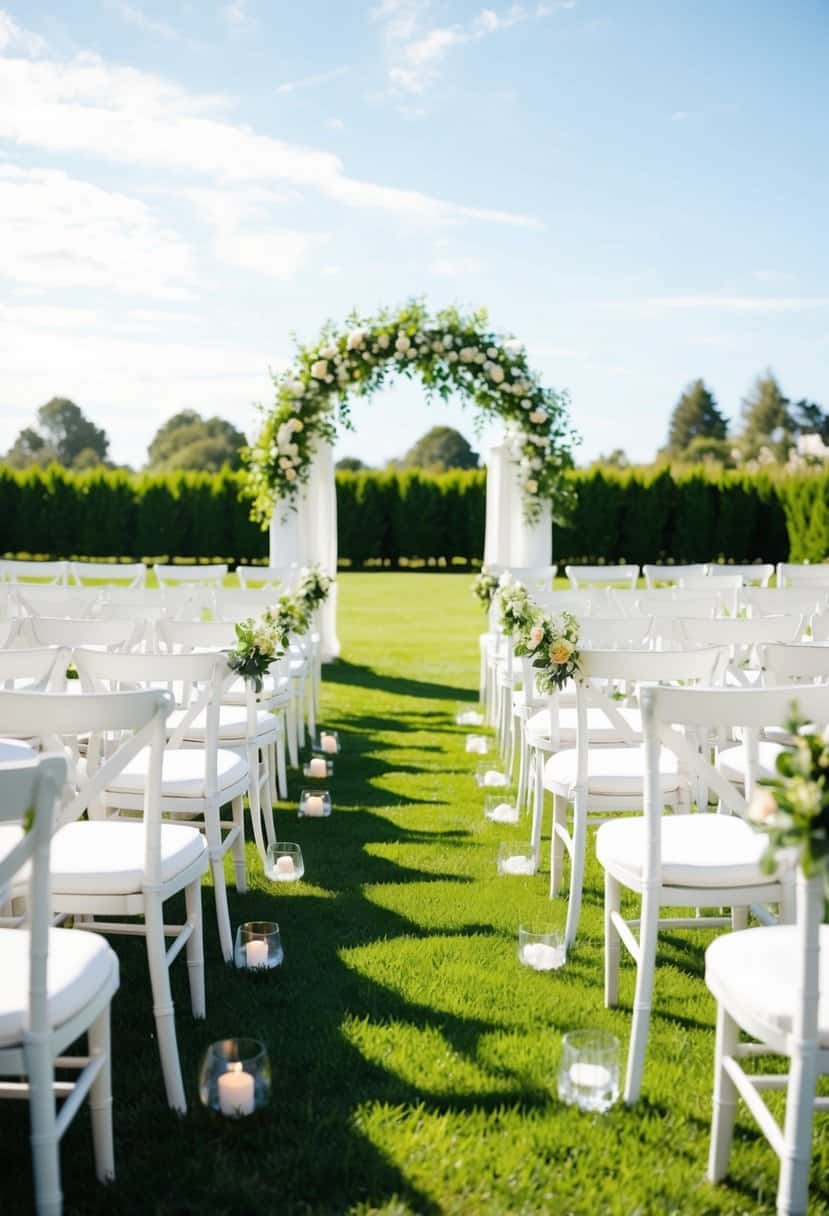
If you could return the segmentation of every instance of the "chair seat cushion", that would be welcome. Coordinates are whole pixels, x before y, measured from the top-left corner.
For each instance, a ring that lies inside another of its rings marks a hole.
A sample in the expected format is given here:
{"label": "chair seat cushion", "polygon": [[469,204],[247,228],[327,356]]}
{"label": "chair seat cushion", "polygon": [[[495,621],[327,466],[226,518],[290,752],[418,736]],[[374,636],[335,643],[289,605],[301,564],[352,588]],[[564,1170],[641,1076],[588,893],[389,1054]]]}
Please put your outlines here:
{"label": "chair seat cushion", "polygon": [[[739,745],[719,751],[717,767],[728,780],[740,784],[744,782],[746,770],[744,746]],[[758,744],[758,768],[757,777],[762,778],[771,778],[777,775],[775,765],[777,757],[784,749],[780,743],[761,739]]]}
{"label": "chair seat cushion", "polygon": [[[53,892],[63,894],[127,894],[140,892],[144,881],[145,834],[142,822],[116,819],[72,822],[60,829],[53,837],[50,856],[50,871]],[[165,884],[206,855],[206,840],[196,827],[164,822],[161,827],[161,878]]]}
{"label": "chair seat cushion", "polygon": [[[228,741],[243,743],[247,736],[247,715],[245,707],[232,704],[222,704],[219,711],[219,742]],[[206,736],[207,710],[203,709],[186,728],[185,739],[202,741]],[[272,714],[264,710],[257,710],[256,715],[256,729],[258,733],[267,733],[276,730],[276,721]],[[167,720],[168,729],[175,730],[183,719],[186,711],[182,709],[175,709]]]}
{"label": "chair seat cushion", "polygon": [[[205,752],[200,748],[165,749],[163,760],[162,785],[162,797],[202,798],[206,794],[205,773]],[[108,791],[135,794],[143,791],[149,764],[149,749],[142,749],[108,785]],[[227,789],[245,780],[248,772],[246,759],[227,749],[217,749],[217,791]]]}
{"label": "chair seat cushion", "polygon": [[[51,1027],[58,1027],[78,1013],[115,975],[117,987],[118,959],[106,939],[97,933],[78,930],[50,929],[47,974],[48,1010]],[[0,1046],[5,1047],[20,1043],[28,1021],[30,958],[30,934],[21,929],[0,929],[0,974],[3,978],[0,988]]]}
{"label": "chair seat cushion", "polygon": [[[599,707],[592,706],[587,708],[587,725],[591,745],[603,745],[627,742],[618,727],[611,722]],[[561,707],[558,713],[558,738],[563,746],[574,746],[577,735],[577,709],[573,706]],[[549,709],[540,709],[530,716],[525,726],[528,742],[532,743],[535,739],[550,740],[551,716]],[[619,715],[630,727],[635,736],[641,737],[641,714],[638,709],[630,707],[619,707]]]}
{"label": "chair seat cushion", "polygon": [[[741,1013],[752,1025],[751,1033],[760,1033],[765,1026],[772,1036],[791,1033],[797,998],[797,973],[800,960],[796,926],[785,925],[748,929],[723,935],[709,945],[706,951],[706,983],[717,1000],[723,1003],[737,1022],[741,1024]],[[820,927],[818,1038],[822,1048],[829,1048],[829,924]]]}
{"label": "chair seat cushion", "polygon": [[[609,746],[590,749],[588,763],[588,794],[604,797],[613,796],[628,797],[643,793],[645,763],[643,747],[616,747]],[[546,760],[544,768],[544,785],[546,789],[566,793],[575,789],[577,770],[577,749],[565,749]],[[677,759],[673,753],[663,748],[660,758],[660,771],[665,792],[674,792],[679,786]]]}
{"label": "chair seat cushion", "polygon": [[[667,885],[693,887],[720,887],[753,885],[770,882],[769,877],[761,873],[759,865],[766,843],[765,838],[740,818],[725,814],[701,813],[666,815],[661,820],[662,881]],[[604,867],[623,879],[627,876],[637,882],[642,880],[645,848],[645,817],[638,816],[602,823],[596,835],[596,855]]]}

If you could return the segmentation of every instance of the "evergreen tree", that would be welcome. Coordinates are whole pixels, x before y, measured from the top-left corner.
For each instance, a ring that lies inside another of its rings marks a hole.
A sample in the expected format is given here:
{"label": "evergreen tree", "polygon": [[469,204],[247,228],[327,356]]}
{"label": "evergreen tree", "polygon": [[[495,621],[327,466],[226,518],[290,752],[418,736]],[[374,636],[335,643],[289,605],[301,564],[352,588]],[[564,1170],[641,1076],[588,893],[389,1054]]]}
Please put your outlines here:
{"label": "evergreen tree", "polygon": [[713,395],[701,379],[697,379],[685,389],[675,407],[670,419],[667,449],[671,454],[682,455],[694,440],[701,437],[708,439],[726,439],[728,424],[726,419],[721,413]]}
{"label": "evergreen tree", "polygon": [[65,398],[55,397],[39,409],[37,416],[38,422],[48,441],[56,451],[58,461],[68,467],[72,466],[79,455],[84,452],[84,466],[89,467],[90,453],[98,458],[97,463],[105,461],[109,446],[109,440],[104,430],[93,423],[74,402]]}
{"label": "evergreen tree", "polygon": [[761,442],[765,440],[779,441],[783,432],[789,432],[793,429],[792,420],[789,413],[789,401],[783,394],[777,379],[769,369],[764,375],[758,376],[749,394],[742,402],[742,413],[745,438],[750,441]]}
{"label": "evergreen tree", "polygon": [[466,469],[478,467],[479,457],[463,435],[454,428],[446,426],[435,426],[420,438],[407,452],[400,463],[401,467],[446,469],[455,468]]}

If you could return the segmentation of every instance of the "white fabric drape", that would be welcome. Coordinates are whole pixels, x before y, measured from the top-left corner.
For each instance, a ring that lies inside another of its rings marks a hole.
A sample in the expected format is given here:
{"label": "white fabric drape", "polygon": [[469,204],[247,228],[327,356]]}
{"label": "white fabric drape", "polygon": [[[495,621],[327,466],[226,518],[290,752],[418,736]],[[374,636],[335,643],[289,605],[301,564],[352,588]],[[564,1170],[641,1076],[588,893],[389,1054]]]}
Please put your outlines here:
{"label": "white fabric drape", "polygon": [[552,559],[552,524],[550,503],[543,503],[540,520],[529,524],[524,517],[523,499],[518,466],[506,443],[491,447],[487,467],[486,524],[484,551],[484,563],[495,566],[536,567],[551,565]]}
{"label": "white fabric drape", "polygon": [[[301,566],[318,564],[323,572],[333,577],[337,572],[337,517],[333,449],[329,443],[320,443],[316,448],[307,485],[301,489],[295,511],[278,499],[276,503],[270,526],[270,564],[275,565],[297,564]],[[339,656],[340,644],[337,635],[337,586],[335,582],[319,616],[322,657],[326,661]]]}

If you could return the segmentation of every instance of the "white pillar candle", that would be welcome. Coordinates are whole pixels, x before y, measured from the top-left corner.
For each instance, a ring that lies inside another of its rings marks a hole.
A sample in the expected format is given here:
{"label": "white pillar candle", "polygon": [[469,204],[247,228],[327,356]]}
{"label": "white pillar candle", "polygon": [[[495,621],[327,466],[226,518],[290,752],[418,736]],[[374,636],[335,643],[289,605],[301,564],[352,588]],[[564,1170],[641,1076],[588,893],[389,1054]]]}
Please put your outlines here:
{"label": "white pillar candle", "polygon": [[295,873],[295,865],[292,856],[285,855],[278,858],[275,869],[277,874],[282,877],[293,877]]}
{"label": "white pillar candle", "polygon": [[529,943],[523,947],[522,959],[526,965],[536,970],[543,971],[556,969],[562,965],[564,961],[563,951],[562,947],[556,947],[543,943]]}
{"label": "white pillar candle", "polygon": [[497,787],[505,786],[507,783],[506,775],[496,770],[487,770],[484,776],[484,786]]}
{"label": "white pillar candle", "polygon": [[518,818],[518,809],[503,801],[488,812],[488,818],[496,822],[509,823],[517,822]]}
{"label": "white pillar candle", "polygon": [[569,1070],[570,1080],[573,1085],[588,1088],[603,1089],[611,1086],[612,1079],[609,1070],[601,1065],[577,1062],[571,1065]]}
{"label": "white pillar candle", "polygon": [[468,735],[466,739],[466,753],[486,755],[488,751],[488,741],[485,736],[473,735]]}
{"label": "white pillar candle", "polygon": [[501,864],[501,869],[503,873],[514,875],[532,875],[535,868],[533,858],[519,855],[506,858]]}
{"label": "white pillar candle", "polygon": [[323,777],[327,776],[327,764],[324,758],[320,757],[313,757],[310,762],[308,772],[311,777]]}
{"label": "white pillar candle", "polygon": [[304,812],[305,816],[320,817],[324,815],[324,805],[322,797],[315,795],[311,795],[306,798],[304,808]]}
{"label": "white pillar candle", "polygon": [[243,1070],[241,1061],[229,1064],[229,1070],[218,1078],[218,1091],[221,1114],[232,1117],[246,1116],[254,1113],[255,1101],[255,1088],[254,1077]]}
{"label": "white pillar candle", "polygon": [[327,733],[322,733],[321,738],[321,747],[323,752],[327,754],[336,754],[337,750],[337,741],[333,734]]}
{"label": "white pillar candle", "polygon": [[254,940],[246,943],[245,947],[246,957],[246,964],[248,968],[255,968],[266,967],[268,964],[268,943],[262,940]]}

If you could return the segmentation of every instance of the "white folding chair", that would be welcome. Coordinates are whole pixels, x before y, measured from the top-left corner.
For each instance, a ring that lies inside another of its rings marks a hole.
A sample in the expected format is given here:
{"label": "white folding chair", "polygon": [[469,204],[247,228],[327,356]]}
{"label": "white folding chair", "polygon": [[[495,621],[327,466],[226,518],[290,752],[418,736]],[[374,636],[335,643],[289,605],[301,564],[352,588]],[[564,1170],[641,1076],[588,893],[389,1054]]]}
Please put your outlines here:
{"label": "white folding chair", "polygon": [[808,563],[794,563],[780,562],[777,566],[777,589],[812,587],[829,593],[829,563],[823,562],[814,564]]}
{"label": "white folding chair", "polygon": [[757,648],[763,644],[774,642],[794,642],[802,635],[803,619],[796,616],[750,618],[722,618],[707,620],[679,618],[675,623],[680,642],[687,646],[718,646],[726,648],[727,658],[725,681],[746,687],[752,684],[760,672],[761,661],[758,657]]}
{"label": "white folding chair", "polygon": [[[13,731],[40,737],[44,747],[67,746],[75,764],[58,816],[59,827],[52,839],[50,869],[53,913],[75,917],[76,928],[108,934],[142,935],[145,939],[153,998],[156,1031],[167,1100],[172,1109],[186,1110],[168,968],[186,945],[192,1014],[199,1019],[205,1016],[201,899],[201,879],[207,868],[207,852],[200,830],[190,825],[162,823],[160,798],[167,716],[173,706],[170,694],[162,689],[78,695],[0,692],[0,735]],[[104,818],[109,788],[138,760],[146,777],[140,794],[131,801],[131,819]],[[186,900],[185,925],[165,924],[164,903],[182,891]],[[81,741],[86,743],[86,758],[79,758]],[[142,918],[139,922],[96,918]],[[174,939],[168,951],[164,936]]]}
{"label": "white folding chair", "polygon": [[714,578],[726,577],[731,578],[737,576],[741,578],[743,587],[754,585],[764,588],[768,587],[771,578],[775,572],[775,566],[770,563],[719,563],[715,562],[710,564],[707,569],[708,576]]}
{"label": "white folding chair", "polygon": [[[829,1112],[829,1097],[816,1097],[816,1078],[829,1074],[829,925],[823,924],[824,899],[820,875],[807,879],[799,869],[797,876],[797,924],[752,928],[718,938],[706,950],[705,981],[717,1004],[713,1106],[708,1179],[719,1183],[727,1173],[738,1097],[742,1098],[780,1162],[777,1202],[777,1216],[803,1216],[807,1213],[813,1111]],[[789,1059],[788,1073],[762,1074],[744,1067],[749,1060],[774,1054]],[[763,1092],[781,1090],[787,1095],[782,1128],[764,1100]],[[741,1029],[756,1042],[740,1042]]]}
{"label": "white folding chair", "polygon": [[130,588],[145,587],[147,570],[143,562],[130,563],[110,562],[97,562],[85,561],[73,561],[69,563],[69,581],[82,587],[86,579],[112,585],[126,584]]}
{"label": "white folding chair", "polygon": [[[163,759],[160,796],[162,813],[196,821],[206,835],[214,890],[214,898],[221,950],[225,961],[231,961],[233,947],[224,871],[224,855],[231,850],[237,891],[247,891],[243,796],[254,778],[249,772],[245,754],[218,746],[220,708],[223,692],[233,676],[224,657],[212,653],[166,654],[151,653],[133,654],[78,650],[72,653],[84,690],[90,692],[162,685],[177,694],[178,706],[170,715]],[[101,794],[101,805],[110,812],[128,814],[143,807],[147,785],[151,778],[151,755],[146,750],[129,759]],[[204,746],[186,745],[187,732],[204,723]],[[221,821],[221,807],[231,805],[232,822]]]}
{"label": "white folding chair", "polygon": [[44,584],[62,585],[66,586],[68,581],[69,565],[68,561],[6,560],[0,560],[0,580],[15,584],[23,582],[28,584],[30,580]]}
{"label": "white folding chair", "polygon": [[[12,760],[0,762],[0,824],[8,838],[0,854],[0,889],[20,881],[25,891],[28,927],[0,929],[0,1098],[29,1098],[36,1213],[40,1216],[60,1216],[62,1209],[59,1142],[85,1097],[89,1095],[96,1174],[101,1183],[114,1178],[110,1038],[110,1002],[119,985],[118,958],[103,939],[72,930],[51,928],[49,857],[54,811],[66,774],[66,759],[55,755],[23,762]],[[83,1035],[87,1038],[87,1054],[66,1056],[66,1049]],[[78,1074],[71,1080],[55,1081],[55,1069]],[[32,829],[26,833],[20,824],[29,815]],[[64,1099],[59,1113],[56,1108],[56,1097]],[[12,694],[0,694],[0,702]]]}
{"label": "white folding chair", "polygon": [[[605,1003],[611,1007],[617,1004],[620,944],[624,944],[637,963],[637,977],[624,1097],[629,1104],[639,1097],[650,1019],[659,928],[744,927],[749,908],[766,921],[773,919],[765,905],[780,904],[782,920],[792,919],[793,889],[790,872],[766,875],[759,866],[766,843],[745,819],[747,805],[756,783],[758,732],[769,724],[785,720],[791,700],[791,690],[690,688],[645,686],[640,689],[645,743],[644,815],[603,823],[596,836],[596,854],[605,872]],[[717,739],[740,728],[747,765],[743,792],[708,757]],[[697,788],[697,813],[664,815],[664,808],[673,802],[673,791],[664,776],[666,753]],[[660,917],[661,908],[731,908],[731,916]],[[624,886],[641,897],[641,916],[632,920],[621,916],[621,891]],[[820,705],[824,720],[829,716],[829,689],[811,690],[808,705]],[[706,810],[711,792],[720,800],[718,814]]]}
{"label": "white folding chair", "polygon": [[78,587],[27,584],[15,586],[14,595],[20,615],[59,617],[81,619],[91,617],[97,605],[103,597],[105,589],[97,587]]}
{"label": "white folding chair", "polygon": [[[537,767],[533,818],[532,841],[536,858],[540,845],[545,790],[553,794],[553,825],[551,837],[551,898],[558,894],[565,850],[570,858],[570,888],[565,935],[568,949],[575,940],[581,908],[588,827],[609,814],[641,808],[646,772],[639,708],[618,704],[616,690],[624,686],[630,695],[642,681],[709,681],[722,655],[718,648],[685,651],[587,650],[581,651],[577,690],[575,747],[558,749],[544,764]],[[688,805],[688,786],[674,757],[665,752],[660,761],[667,799],[675,808]],[[568,829],[568,808],[573,807],[573,832]],[[616,732],[615,741],[605,737],[606,732]]]}
{"label": "white folding chair", "polygon": [[143,624],[130,620],[53,618],[49,617],[26,618],[24,628],[34,646],[47,647],[52,646],[98,648],[113,650],[129,650],[135,648],[142,640],[144,633]]}
{"label": "white folding chair", "polygon": [[235,569],[240,589],[245,591],[253,589],[270,589],[271,597],[276,589],[283,590],[294,585],[299,573],[299,568],[296,564],[284,565],[250,565],[238,564]]}
{"label": "white folding chair", "polygon": [[789,615],[802,615],[810,620],[814,614],[826,612],[829,604],[829,587],[816,586],[786,587],[782,589],[745,587],[739,594],[740,605],[747,610],[748,615],[752,617],[784,614]]}
{"label": "white folding chair", "polygon": [[638,565],[628,564],[616,565],[565,565],[565,574],[574,589],[597,586],[608,587],[618,585],[635,589],[640,571]]}
{"label": "white folding chair", "polygon": [[673,564],[643,564],[642,571],[647,590],[653,590],[661,587],[678,585],[682,579],[692,577],[704,577],[708,569],[707,563]]}
{"label": "white folding chair", "polygon": [[167,564],[155,563],[153,568],[159,587],[168,587],[180,584],[194,585],[203,587],[210,586],[221,586],[228,571],[227,563],[199,564]]}

